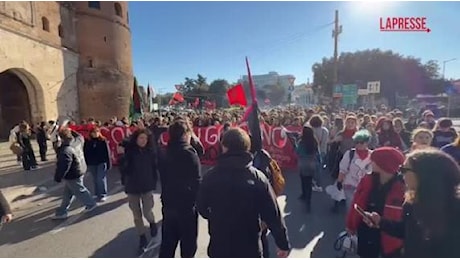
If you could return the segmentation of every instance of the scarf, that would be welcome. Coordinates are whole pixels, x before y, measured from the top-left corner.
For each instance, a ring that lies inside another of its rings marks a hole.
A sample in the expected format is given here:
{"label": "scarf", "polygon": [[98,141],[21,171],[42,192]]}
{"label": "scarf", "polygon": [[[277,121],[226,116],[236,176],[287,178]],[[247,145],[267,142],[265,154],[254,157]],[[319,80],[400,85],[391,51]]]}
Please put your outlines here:
{"label": "scarf", "polygon": [[358,150],[357,148],[356,153],[361,160],[365,160],[368,156],[369,155],[369,151],[368,149],[364,150]]}
{"label": "scarf", "polygon": [[342,137],[343,135],[343,138],[349,139],[353,137],[353,136],[356,132],[356,129],[345,129],[343,132]]}

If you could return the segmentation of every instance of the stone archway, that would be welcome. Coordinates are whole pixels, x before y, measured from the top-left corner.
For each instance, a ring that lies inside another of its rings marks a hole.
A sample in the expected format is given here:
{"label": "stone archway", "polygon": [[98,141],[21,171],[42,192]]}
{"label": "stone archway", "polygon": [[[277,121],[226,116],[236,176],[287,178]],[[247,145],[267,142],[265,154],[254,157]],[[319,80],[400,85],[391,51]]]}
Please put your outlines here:
{"label": "stone archway", "polygon": [[23,69],[13,68],[0,72],[0,138],[4,139],[8,138],[10,129],[16,124],[25,119],[29,123],[37,123],[45,119],[44,110],[44,99],[42,90],[36,79],[29,73]]}

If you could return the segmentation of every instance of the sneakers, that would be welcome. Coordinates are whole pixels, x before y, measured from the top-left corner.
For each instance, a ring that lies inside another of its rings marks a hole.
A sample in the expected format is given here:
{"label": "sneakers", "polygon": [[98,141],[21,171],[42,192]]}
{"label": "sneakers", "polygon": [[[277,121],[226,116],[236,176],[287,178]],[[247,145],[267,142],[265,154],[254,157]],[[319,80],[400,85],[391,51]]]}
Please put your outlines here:
{"label": "sneakers", "polygon": [[139,249],[139,254],[145,253],[144,252],[148,244],[147,239],[145,235],[141,235],[140,238],[139,242],[139,246],[138,251]]}
{"label": "sneakers", "polygon": [[82,212],[84,213],[88,213],[92,211],[97,208],[97,204],[94,204],[94,205],[90,207],[86,207],[84,211]]}
{"label": "sneakers", "polygon": [[150,233],[152,238],[156,237],[158,233],[158,229],[156,225],[156,223],[150,223]]}
{"label": "sneakers", "polygon": [[104,196],[100,198],[99,197],[99,202],[106,202],[108,198],[106,197],[108,196]]}
{"label": "sneakers", "polygon": [[67,213],[60,215],[56,215],[50,218],[53,220],[63,220],[68,218],[68,217]]}
{"label": "sneakers", "polygon": [[322,187],[318,186],[313,186],[312,189],[313,191],[318,192],[323,192],[323,191]]}

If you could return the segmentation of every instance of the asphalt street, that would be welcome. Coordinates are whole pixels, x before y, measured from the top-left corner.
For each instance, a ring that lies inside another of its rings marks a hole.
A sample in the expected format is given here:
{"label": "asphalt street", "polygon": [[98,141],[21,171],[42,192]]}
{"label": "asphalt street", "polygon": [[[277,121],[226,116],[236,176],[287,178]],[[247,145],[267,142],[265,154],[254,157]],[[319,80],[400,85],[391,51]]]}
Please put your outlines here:
{"label": "asphalt street", "polygon": [[[69,219],[62,221],[54,221],[49,218],[54,215],[54,210],[60,203],[60,197],[62,190],[62,185],[53,186],[45,193],[36,195],[15,203],[14,212],[15,220],[11,223],[4,226],[0,233],[0,257],[105,257],[138,257],[137,252],[138,237],[133,224],[131,213],[126,202],[126,198],[119,180],[119,175],[116,169],[109,172],[109,199],[88,215],[81,214],[82,208],[76,201],[69,213]],[[343,230],[344,214],[335,215],[330,213],[331,201],[325,193],[314,192],[313,199],[312,213],[307,214],[303,204],[298,199],[300,187],[297,172],[285,172],[287,183],[285,194],[278,199],[280,206],[285,217],[291,243],[297,257],[309,257],[312,250],[312,257],[336,257],[338,253],[333,248],[333,244],[338,233]],[[197,257],[208,257],[206,252],[208,243],[207,224],[205,219],[200,219]],[[157,222],[161,223],[161,203],[159,199],[159,194],[156,194],[154,212]],[[156,256],[158,252],[159,237],[152,241],[150,249],[146,256]],[[92,178],[89,174],[84,180],[92,190]],[[272,255],[275,256],[274,246],[272,241]],[[325,182],[329,179],[324,175]]]}

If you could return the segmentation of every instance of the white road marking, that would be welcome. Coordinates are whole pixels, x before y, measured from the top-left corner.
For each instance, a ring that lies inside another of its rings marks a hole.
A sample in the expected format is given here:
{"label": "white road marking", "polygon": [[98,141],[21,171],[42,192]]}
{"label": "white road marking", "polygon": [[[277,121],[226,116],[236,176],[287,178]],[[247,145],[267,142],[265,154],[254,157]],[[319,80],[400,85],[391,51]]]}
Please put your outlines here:
{"label": "white road marking", "polygon": [[[72,216],[56,227],[49,232],[50,233],[54,235],[62,231],[66,228],[74,223],[84,216],[91,213],[84,213],[84,211],[81,212],[76,214],[77,215]],[[124,186],[118,185],[120,186],[117,186],[109,192],[109,198],[110,200],[110,196],[115,194],[119,192],[124,189]],[[97,209],[98,208],[94,209],[97,210]]]}
{"label": "white road marking", "polygon": [[292,249],[288,257],[289,258],[310,258],[313,251],[319,240],[324,236],[324,232],[321,232],[311,240],[304,248],[298,249]]}
{"label": "white road marking", "polygon": [[161,244],[161,225],[158,225],[158,233],[156,237],[150,240],[149,244],[147,246],[144,251],[139,257],[140,258],[156,258],[159,256],[155,255],[152,255],[153,251],[154,250],[158,248]]}

